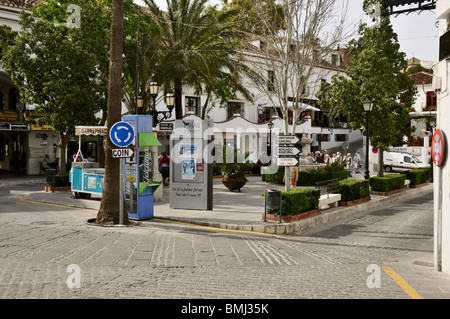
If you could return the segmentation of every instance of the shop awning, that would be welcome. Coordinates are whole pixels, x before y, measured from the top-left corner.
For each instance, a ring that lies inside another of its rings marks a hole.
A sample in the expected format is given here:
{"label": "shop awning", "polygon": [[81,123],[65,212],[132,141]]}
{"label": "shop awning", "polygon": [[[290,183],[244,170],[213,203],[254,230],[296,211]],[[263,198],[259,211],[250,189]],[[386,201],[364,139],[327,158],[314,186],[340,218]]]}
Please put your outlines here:
{"label": "shop awning", "polygon": [[158,140],[154,133],[148,132],[146,133],[138,133],[139,142],[139,146],[162,146],[160,142]]}
{"label": "shop awning", "polygon": [[75,135],[79,136],[84,135],[97,135],[106,136],[107,134],[107,128],[102,126],[76,126],[75,129]]}

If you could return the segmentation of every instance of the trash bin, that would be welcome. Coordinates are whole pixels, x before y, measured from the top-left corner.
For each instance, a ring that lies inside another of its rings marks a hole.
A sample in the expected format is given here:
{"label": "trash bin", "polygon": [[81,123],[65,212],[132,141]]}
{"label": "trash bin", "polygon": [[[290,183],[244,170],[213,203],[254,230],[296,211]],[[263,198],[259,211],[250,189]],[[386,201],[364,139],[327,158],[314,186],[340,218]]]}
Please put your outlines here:
{"label": "trash bin", "polygon": [[273,210],[277,210],[280,216],[280,224],[281,222],[281,191],[279,190],[270,189],[266,189],[265,194],[265,214],[264,221],[268,221],[266,219],[266,213],[268,209]]}
{"label": "trash bin", "polygon": [[52,191],[53,192],[54,192],[55,178],[56,173],[56,169],[47,169],[45,170],[46,174],[46,185],[51,187]]}

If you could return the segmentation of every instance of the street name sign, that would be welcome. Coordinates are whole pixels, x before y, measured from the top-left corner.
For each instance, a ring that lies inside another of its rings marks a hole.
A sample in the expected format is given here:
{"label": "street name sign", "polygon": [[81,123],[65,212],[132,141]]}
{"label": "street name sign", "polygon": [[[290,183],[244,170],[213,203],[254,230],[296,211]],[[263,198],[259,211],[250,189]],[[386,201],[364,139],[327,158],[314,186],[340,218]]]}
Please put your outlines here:
{"label": "street name sign", "polygon": [[125,147],[129,145],[133,142],[135,135],[135,133],[133,127],[128,123],[123,121],[115,123],[112,127],[111,127],[109,135],[111,140],[116,146],[121,147]]}
{"label": "street name sign", "polygon": [[122,148],[124,149],[112,149],[112,157],[115,158],[128,158],[132,156],[133,156],[134,153],[132,149],[126,148]]}
{"label": "street name sign", "polygon": [[299,165],[299,161],[298,158],[294,157],[283,157],[281,158],[277,158],[277,165],[280,166],[297,166]]}
{"label": "street name sign", "polygon": [[277,149],[277,155],[282,156],[296,156],[301,153],[301,149],[299,147],[295,146],[278,146]]}
{"label": "street name sign", "polygon": [[294,135],[278,135],[277,138],[277,144],[282,145],[294,145],[299,143],[300,142],[300,138],[298,136]]}

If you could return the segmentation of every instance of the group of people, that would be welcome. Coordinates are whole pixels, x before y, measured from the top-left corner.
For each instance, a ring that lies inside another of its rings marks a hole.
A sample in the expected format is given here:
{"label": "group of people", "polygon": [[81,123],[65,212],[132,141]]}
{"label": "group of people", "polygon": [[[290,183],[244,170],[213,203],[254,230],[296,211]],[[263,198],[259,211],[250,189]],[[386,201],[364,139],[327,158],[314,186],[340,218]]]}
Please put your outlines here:
{"label": "group of people", "polygon": [[343,167],[349,170],[350,176],[352,172],[356,173],[360,173],[359,169],[362,167],[361,156],[359,151],[356,152],[353,157],[349,152],[347,155],[342,156],[341,152],[333,153],[331,157],[325,149],[322,153],[318,151],[314,154],[310,152],[307,157],[311,158],[312,162],[316,163],[331,164],[337,162],[343,165]]}

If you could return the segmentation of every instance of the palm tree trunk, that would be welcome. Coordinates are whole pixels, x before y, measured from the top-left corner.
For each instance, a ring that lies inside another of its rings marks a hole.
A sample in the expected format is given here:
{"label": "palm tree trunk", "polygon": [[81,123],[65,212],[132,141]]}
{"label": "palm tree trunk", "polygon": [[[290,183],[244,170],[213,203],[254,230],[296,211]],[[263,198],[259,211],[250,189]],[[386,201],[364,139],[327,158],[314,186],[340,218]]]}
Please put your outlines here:
{"label": "palm tree trunk", "polygon": [[[107,115],[107,128],[108,132],[115,123],[121,120],[122,63],[123,41],[123,15],[124,5],[123,0],[112,0],[112,7],[111,37],[110,50],[110,62],[108,86]],[[119,180],[120,160],[112,158],[111,150],[114,146],[108,137],[106,141],[105,168],[104,184],[101,203],[96,219],[96,223],[101,224],[119,224]],[[128,216],[124,209],[124,224],[129,224]]]}

